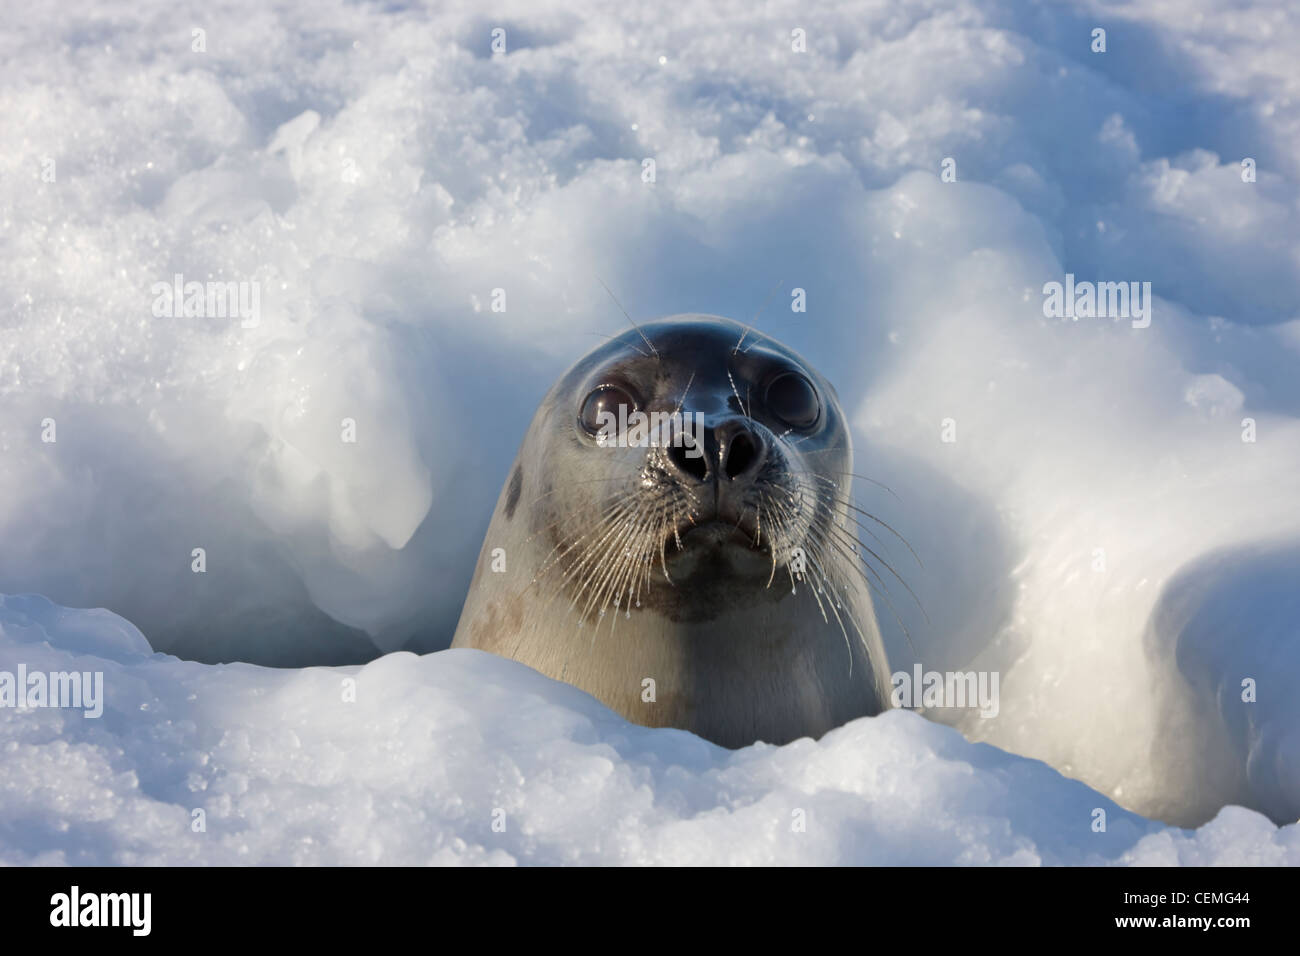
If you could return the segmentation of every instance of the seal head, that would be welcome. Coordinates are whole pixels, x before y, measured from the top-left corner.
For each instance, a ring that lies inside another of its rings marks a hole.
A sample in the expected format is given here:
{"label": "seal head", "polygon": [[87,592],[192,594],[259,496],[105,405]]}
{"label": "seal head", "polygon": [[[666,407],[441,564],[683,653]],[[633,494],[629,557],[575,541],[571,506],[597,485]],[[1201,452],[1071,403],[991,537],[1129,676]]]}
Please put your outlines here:
{"label": "seal head", "polygon": [[725,318],[687,314],[633,328],[587,354],[554,385],[535,415],[493,515],[452,646],[477,648],[510,657],[586,691],[633,722],[686,729],[728,747],[817,736],[844,722],[888,708],[888,669],[871,602],[872,569],[861,561],[859,526],[849,494],[853,463],[850,437],[835,391],[812,366],[786,347]]}

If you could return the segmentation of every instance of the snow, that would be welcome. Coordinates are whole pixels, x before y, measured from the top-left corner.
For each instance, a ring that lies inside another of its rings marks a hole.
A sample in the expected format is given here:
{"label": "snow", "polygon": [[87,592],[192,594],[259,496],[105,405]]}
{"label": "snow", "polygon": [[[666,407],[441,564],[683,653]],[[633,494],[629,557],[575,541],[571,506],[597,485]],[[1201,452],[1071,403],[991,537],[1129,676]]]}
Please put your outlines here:
{"label": "snow", "polygon": [[[361,667],[273,669],[244,664],[204,665],[155,654],[132,625],[104,611],[66,611],[39,597],[6,597],[0,607],[0,669],[103,671],[109,704],[98,720],[69,709],[12,710],[0,724],[0,864],[573,864],[824,864],[1299,863],[1300,827],[1277,828],[1258,813],[1230,807],[1197,833],[1160,826],[1127,811],[1039,762],[1013,756],[903,710],[856,721],[821,739],[727,751],[682,731],[644,729],[627,723],[583,693],[506,659],[460,649],[420,657],[400,651]],[[1095,810],[1105,810],[1106,830],[1093,831]]]}
{"label": "snow", "polygon": [[[0,611],[0,668],[104,669],[109,703],[99,721],[61,710],[0,711],[0,859],[28,861],[731,861],[1295,862],[1295,828],[1272,826],[1300,818],[1300,598],[1300,204],[1300,18],[1286,2],[1138,4],[711,2],[674,12],[596,1],[470,5],[72,2],[10,18],[0,32],[0,116],[0,591],[10,594]],[[448,645],[491,508],[538,397],[571,360],[626,324],[601,281],[639,318],[692,310],[750,318],[777,286],[757,325],[808,357],[836,386],[853,419],[858,470],[897,492],[858,482],[858,501],[905,534],[925,563],[890,550],[926,614],[897,593],[880,612],[893,667],[1000,672],[999,713],[888,714],[811,742],[726,753],[682,734],[624,725],[584,696],[506,662],[462,652],[413,657]],[[1153,323],[1044,317],[1042,287],[1066,277],[1152,283]],[[191,280],[258,283],[258,319],[154,316],[153,286]],[[207,809],[207,834],[189,834],[192,809]],[[346,675],[359,679],[356,704],[338,700]],[[1091,832],[1092,808],[1109,808],[1106,834]],[[1095,26],[1107,28],[1107,53],[1089,51]],[[807,832],[789,832],[794,808],[807,809]],[[790,311],[791,290],[805,289],[808,312]],[[492,54],[493,28],[504,27],[508,52]],[[507,810],[506,833],[490,830],[495,806]]]}

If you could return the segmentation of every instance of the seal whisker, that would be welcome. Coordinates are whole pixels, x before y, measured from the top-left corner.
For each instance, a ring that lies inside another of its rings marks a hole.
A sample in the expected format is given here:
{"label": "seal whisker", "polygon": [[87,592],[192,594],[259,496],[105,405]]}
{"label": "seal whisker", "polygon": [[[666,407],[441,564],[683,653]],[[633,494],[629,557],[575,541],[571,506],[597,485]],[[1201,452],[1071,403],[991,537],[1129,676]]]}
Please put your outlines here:
{"label": "seal whisker", "polygon": [[[887,485],[875,479],[859,474],[851,472],[830,472],[830,474],[835,474],[841,476],[846,476],[860,479],[883,489],[893,497],[901,504],[903,504],[902,499]],[[822,449],[804,452],[806,456],[810,455],[821,454],[838,450],[833,448]]]}
{"label": "seal whisker", "polygon": [[654,540],[659,542],[661,556],[667,519],[666,503],[661,503],[657,516],[657,523],[651,544],[644,550],[644,559],[641,569],[641,577],[637,580],[635,598],[637,607],[640,607],[640,601],[641,589],[643,585],[648,591],[652,580],[655,549],[653,545]]}
{"label": "seal whisker", "polygon": [[[814,491],[818,500],[832,507],[843,507],[873,521],[894,535],[908,550],[920,568],[924,570],[924,564],[905,537],[881,519],[859,507],[847,498],[822,491]],[[883,548],[887,549],[886,543],[854,514],[846,513],[843,517],[853,521],[855,525],[872,538]]]}
{"label": "seal whisker", "polygon": [[[800,474],[806,474],[816,479],[824,482],[830,487],[836,489],[835,502],[853,510],[883,527],[897,538],[909,551],[920,567],[924,569],[924,563],[907,539],[899,532],[884,520],[860,507],[848,496],[839,491],[839,485],[821,475],[806,469],[799,469]],[[871,535],[875,540],[880,541],[878,537]],[[852,477],[863,477],[855,475]]]}
{"label": "seal whisker", "polygon": [[[852,555],[851,565],[861,573],[873,575],[877,580],[873,583],[869,577],[863,579],[888,602],[890,594],[889,589],[879,574],[856,548],[864,548],[884,564],[897,577],[891,566],[844,529],[832,523],[823,525],[813,524],[809,529],[808,542],[834,544],[846,556]],[[838,541],[831,537],[832,532],[840,535],[846,540]],[[899,582],[912,593],[900,576]],[[778,502],[776,507],[790,510]],[[921,607],[913,592],[913,597]]]}
{"label": "seal whisker", "polygon": [[641,560],[640,555],[649,540],[648,533],[651,524],[650,511],[654,505],[643,501],[623,520],[621,532],[611,539],[593,562],[591,573],[587,574],[574,597],[573,606],[588,587],[592,585],[590,595],[580,617],[583,621],[595,608],[603,617],[611,599],[617,609],[624,581],[634,566]]}
{"label": "seal whisker", "polygon": [[[612,599],[615,610],[614,619],[611,625],[611,635],[617,622],[617,611],[622,605],[623,586],[635,572],[641,561],[641,554],[645,547],[646,535],[653,522],[653,518],[646,512],[651,509],[642,508],[632,526],[631,542],[623,548],[622,557],[616,559],[606,590],[601,609],[602,614]],[[626,608],[627,613],[630,617],[630,608]]]}
{"label": "seal whisker", "polygon": [[[571,540],[562,538],[545,556],[534,577],[535,580],[563,559],[585,539],[600,533],[604,525],[617,519],[617,513],[620,509],[628,507],[625,502],[614,502],[593,522],[594,526],[590,531]],[[572,516],[567,515],[559,521],[551,523],[548,527],[553,528],[559,524],[567,524]],[[557,550],[561,553],[556,555]]]}
{"label": "seal whisker", "polygon": [[[535,586],[540,586],[550,569],[560,566],[563,558],[576,549],[585,538],[598,534],[608,525],[617,521],[619,511],[627,507],[625,502],[615,501],[609,505],[596,520],[591,531],[572,540],[562,539],[551,549],[533,575],[529,584],[520,594],[525,594]],[[514,659],[526,633],[521,631],[509,656]],[[556,588],[546,603],[547,607],[561,592],[561,588]],[[567,523],[564,519],[551,525]]]}
{"label": "seal whisker", "polygon": [[[548,571],[555,567],[563,568],[560,582],[572,580],[575,574],[579,573],[594,550],[611,534],[616,532],[622,519],[631,508],[625,503],[619,503],[614,507],[613,511],[598,521],[592,531],[571,541],[565,541],[556,547],[563,549],[537,573],[535,580],[539,580]],[[582,549],[575,559],[565,566],[565,560],[581,547]],[[561,589],[557,588],[551,599],[559,594]]]}
{"label": "seal whisker", "polygon": [[[618,336],[608,335],[610,334],[594,331],[588,331],[583,334],[600,336],[609,340],[616,340]],[[643,351],[631,343],[624,343],[639,355],[647,358],[651,357],[650,354]]]}
{"label": "seal whisker", "polygon": [[[673,583],[669,574],[666,563],[667,534],[661,537],[659,551],[661,568],[666,581],[671,585]],[[676,506],[674,506],[672,523],[673,535],[677,536],[678,514]],[[680,540],[678,537],[678,543],[680,548]]]}
{"label": "seal whisker", "polygon": [[[769,545],[769,550],[771,557],[771,571],[765,586],[766,589],[770,589],[773,580],[777,569],[777,552],[774,539]],[[764,501],[766,497],[765,493],[760,492],[760,501]],[[772,539],[772,533],[769,531],[769,538]],[[763,509],[760,503],[760,514]]]}
{"label": "seal whisker", "polygon": [[898,573],[891,564],[860,540],[845,529],[837,526],[832,526],[834,531],[844,536],[851,545],[864,550],[888,570],[893,577],[904,587],[911,596],[925,619],[929,623],[928,615],[915,593],[905,580]]}
{"label": "seal whisker", "polygon": [[596,276],[599,282],[611,298],[624,314],[628,321],[639,334],[654,355],[657,361],[662,362],[662,359],[657,349],[641,328],[635,323],[622,305],[609,288],[599,276]]}
{"label": "seal whisker", "polygon": [[[905,536],[877,516],[863,509],[847,498],[836,498],[836,503],[841,504],[854,511],[884,528],[896,537],[908,550],[920,568],[924,569],[924,563]],[[855,523],[867,531],[866,526],[855,518]],[[872,534],[873,539],[881,541],[876,535]]]}
{"label": "seal whisker", "polygon": [[638,558],[634,582],[636,606],[640,607],[641,589],[643,585],[648,589],[652,578],[654,556],[658,542],[662,541],[666,522],[666,510],[665,503],[661,502],[652,519],[652,524],[643,538]]}
{"label": "seal whisker", "polygon": [[[844,639],[846,651],[849,659],[849,676],[853,676],[854,656],[848,633],[840,614],[840,603],[835,597],[835,587],[833,581],[830,586],[832,591],[828,596],[831,612],[835,618]],[[814,596],[817,600],[818,606],[822,609],[823,619],[826,619],[825,610],[822,606],[819,593],[826,580],[826,575],[819,560],[814,559],[814,566],[817,571],[821,584],[814,592]],[[859,629],[858,636],[860,641],[863,639]],[[858,630],[855,620],[855,630]]]}
{"label": "seal whisker", "polygon": [[[879,595],[889,609],[902,630],[909,646],[916,653],[909,629],[894,605],[888,589],[873,569],[842,543],[823,534],[809,540],[809,549],[820,556],[824,547],[841,556],[849,566],[853,568],[869,589]],[[870,575],[876,575],[874,582]]]}
{"label": "seal whisker", "polygon": [[[828,573],[823,565],[820,545],[810,540],[809,545],[805,552],[814,569],[810,575],[810,589],[824,622],[829,623],[826,607],[821,598],[821,594],[829,584],[830,590],[828,597],[831,614],[835,618],[844,640],[849,659],[849,675],[852,676],[854,663],[852,648],[840,611],[842,603],[836,595],[837,583],[833,576]],[[860,642],[866,647],[866,638],[855,618],[849,614]]]}
{"label": "seal whisker", "polygon": [[[633,508],[618,519],[618,523],[599,540],[586,550],[579,561],[567,574],[577,573],[590,564],[590,570],[583,577],[573,597],[570,607],[571,611],[588,586],[602,573],[607,573],[608,569],[603,567],[602,563],[630,532],[631,526],[626,519],[637,513],[637,509]],[[590,602],[580,617],[580,621],[585,619],[591,608]],[[595,548],[601,548],[598,554]]]}
{"label": "seal whisker", "polygon": [[[909,646],[915,655],[917,651],[911,637],[910,630],[891,599],[889,591],[881,584],[877,584],[863,573],[863,579],[870,589],[883,600],[902,631]],[[827,546],[838,552],[846,559],[850,559],[854,557],[847,547],[841,543],[833,540],[826,540]],[[855,562],[855,565],[861,574],[863,568],[869,566]]]}
{"label": "seal whisker", "polygon": [[[579,623],[585,621],[597,603],[605,594],[605,584],[609,576],[618,565],[617,561],[609,564],[605,562],[615,551],[623,540],[631,533],[625,524],[605,546],[598,556],[598,560],[593,560],[589,571],[575,591],[570,607],[570,613],[574,610],[582,596],[590,587],[590,593],[579,615]],[[606,605],[609,597],[605,597]]]}
{"label": "seal whisker", "polygon": [[[828,510],[835,511],[841,506],[851,509],[855,508],[851,502],[827,491],[813,486],[804,486],[810,496],[819,504],[825,506]],[[873,538],[882,548],[887,550],[885,543],[869,528],[850,512],[836,515],[846,520],[851,520],[865,533]]]}
{"label": "seal whisker", "polygon": [[742,333],[740,338],[732,350],[732,355],[736,354],[746,337],[752,329],[752,326],[757,320],[768,303],[783,283],[783,279],[778,279],[776,283],[761,304],[748,325],[742,325]]}
{"label": "seal whisker", "polygon": [[734,378],[729,367],[726,371],[727,377],[730,383],[732,391],[735,397],[740,410],[747,418],[752,418],[749,412],[745,409],[745,405],[739,394]]}
{"label": "seal whisker", "polygon": [[680,413],[686,397],[695,378],[696,370],[692,370],[691,374],[673,412],[674,417]]}
{"label": "seal whisker", "polygon": [[[638,466],[629,466],[628,474],[582,480],[568,483],[569,486],[583,485],[594,483],[607,483],[621,481],[625,482],[629,480],[630,475],[640,470]],[[565,491],[568,487],[553,489],[533,499],[529,504],[535,504],[555,494]]]}

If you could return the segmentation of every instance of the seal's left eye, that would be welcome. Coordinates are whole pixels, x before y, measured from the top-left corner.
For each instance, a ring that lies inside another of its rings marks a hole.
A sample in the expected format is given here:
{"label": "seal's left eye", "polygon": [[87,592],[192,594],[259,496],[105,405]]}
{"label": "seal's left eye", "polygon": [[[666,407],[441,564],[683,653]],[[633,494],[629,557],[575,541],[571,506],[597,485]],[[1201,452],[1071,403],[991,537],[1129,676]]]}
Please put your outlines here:
{"label": "seal's left eye", "polygon": [[810,428],[817,423],[820,415],[820,402],[813,386],[803,375],[795,372],[783,372],[769,382],[765,395],[765,403],[769,412],[789,426],[802,429]]}
{"label": "seal's left eye", "polygon": [[602,426],[610,420],[603,413],[619,418],[621,405],[626,407],[625,417],[637,409],[637,403],[628,391],[616,385],[604,385],[591,392],[584,401],[579,418],[584,429],[594,435],[600,431]]}

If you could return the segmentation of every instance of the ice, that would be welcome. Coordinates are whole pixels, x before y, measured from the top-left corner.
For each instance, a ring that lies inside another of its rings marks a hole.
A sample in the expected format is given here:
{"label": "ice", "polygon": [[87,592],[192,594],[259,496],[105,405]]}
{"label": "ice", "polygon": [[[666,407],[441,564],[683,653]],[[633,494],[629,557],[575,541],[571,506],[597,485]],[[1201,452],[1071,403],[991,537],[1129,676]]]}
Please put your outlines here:
{"label": "ice", "polygon": [[[917,768],[947,747],[980,764],[951,731],[903,714],[847,728],[820,743],[726,755],[680,736],[614,724],[548,683],[527,685],[559,710],[527,729],[501,689],[498,712],[457,692],[530,680],[505,663],[460,655],[380,658],[361,675],[411,674],[376,687],[424,700],[426,728],[456,711],[464,755],[514,739],[551,740],[604,792],[679,801],[596,838],[551,806],[552,844],[451,826],[492,798],[489,779],[456,811],[437,777],[358,782],[341,836],[319,821],[263,846],[253,832],[265,766],[233,750],[286,748],[258,701],[338,684],[339,671],[274,672],[198,664],[361,665],[388,651],[435,652],[449,643],[493,502],[538,399],[575,357],[627,325],[602,283],[638,318],[688,311],[733,315],[793,346],[834,382],[855,426],[856,470],[896,491],[855,480],[857,501],[908,537],[925,566],[894,544],[886,556],[919,594],[925,617],[899,589],[879,609],[893,668],[992,669],[1002,673],[999,717],[928,712],[972,739],[1045,762],[1138,813],[1205,830],[1160,832],[1115,810],[1106,839],[1033,829],[1076,819],[1028,799],[990,810],[988,828],[913,840],[931,860],[1023,857],[1226,861],[1237,833],[1260,862],[1294,850],[1294,837],[1225,804],[1252,806],[1280,824],[1300,817],[1296,572],[1300,569],[1300,208],[1300,31],[1293,5],[956,3],[712,2],[672,13],[607,2],[357,6],[335,0],[271,9],[248,0],[151,8],[101,0],[26,10],[0,29],[0,116],[0,591],[115,612],[111,641],[82,619],[6,597],[4,654],[35,627],[58,631],[60,654],[97,654],[120,665],[117,707],[176,707],[167,746],[132,741],[123,709],[59,742],[60,713],[23,715],[21,732],[47,735],[0,768],[9,809],[0,818],[10,855],[202,854],[272,858],[447,859],[669,858],[682,830],[730,827],[735,846],[704,843],[700,852],[811,860],[872,851],[863,816],[890,794],[867,790],[851,768],[914,748]],[[1152,283],[1153,321],[1044,318],[1042,286],[1065,277]],[[184,279],[258,284],[259,319],[155,317],[152,287]],[[809,759],[854,796],[821,795],[824,843],[774,844],[789,798],[776,777]],[[231,788],[209,811],[245,829],[162,849],[140,834],[188,822],[185,780],[217,746],[211,786]],[[385,741],[298,702],[323,728],[293,766],[323,780]],[[898,792],[941,815],[935,767]],[[753,814],[718,806],[724,787],[752,772]],[[1037,796],[1064,784],[1004,755]],[[659,764],[680,749],[695,761],[683,781]],[[126,659],[141,635],[171,658]],[[429,742],[403,738],[416,755],[452,758]],[[73,817],[100,835],[64,838]],[[1096,26],[1107,29],[1107,52],[1089,50]],[[492,54],[493,28],[505,29],[507,53]],[[405,850],[403,827],[427,835]]]}
{"label": "ice", "polygon": [[[36,597],[6,597],[0,607],[0,670],[103,671],[108,704],[98,720],[69,709],[8,710],[0,721],[0,863],[139,864],[645,864],[1037,864],[1300,863],[1298,826],[1278,828],[1258,813],[1229,807],[1199,832],[1172,829],[1141,818],[1039,762],[966,741],[957,732],[902,710],[856,721],[817,740],[728,751],[681,731],[645,729],[626,722],[586,695],[513,662],[468,649],[418,656],[399,651],[362,667],[271,669],[245,664],[212,666],[151,654],[131,625],[104,611],[68,611]],[[1098,810],[1105,813],[1105,832],[1094,830]]]}

